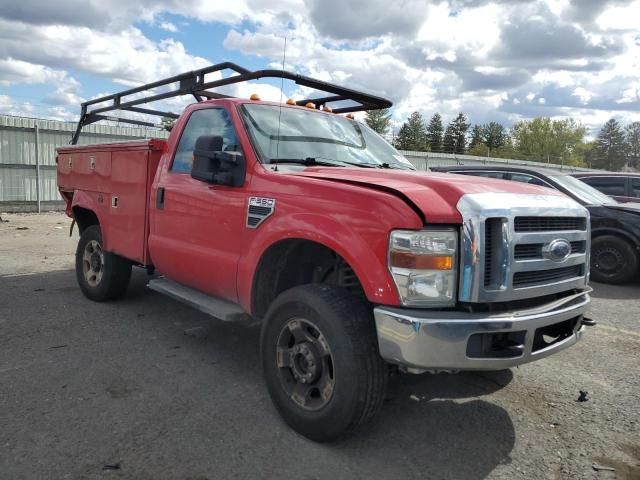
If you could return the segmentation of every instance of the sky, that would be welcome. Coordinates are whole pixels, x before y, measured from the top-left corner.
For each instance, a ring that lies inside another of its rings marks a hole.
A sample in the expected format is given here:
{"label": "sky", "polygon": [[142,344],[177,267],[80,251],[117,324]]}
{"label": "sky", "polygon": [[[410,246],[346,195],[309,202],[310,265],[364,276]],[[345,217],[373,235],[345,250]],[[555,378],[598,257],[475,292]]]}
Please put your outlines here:
{"label": "sky", "polygon": [[[78,118],[80,102],[221,61],[231,61],[250,69],[281,68],[286,37],[286,69],[390,98],[393,102],[393,123],[397,127],[415,110],[428,119],[437,111],[448,122],[462,110],[473,124],[497,121],[507,125],[536,116],[578,119],[595,135],[602,124],[613,116],[624,124],[640,119],[640,0],[460,0],[436,1],[412,0],[91,0],[0,0],[0,113],[72,121]],[[280,100],[280,83],[232,87],[228,93],[247,97],[255,91],[268,100]],[[294,85],[284,84],[284,97],[305,95]],[[173,100],[164,105],[177,113],[190,99]]]}

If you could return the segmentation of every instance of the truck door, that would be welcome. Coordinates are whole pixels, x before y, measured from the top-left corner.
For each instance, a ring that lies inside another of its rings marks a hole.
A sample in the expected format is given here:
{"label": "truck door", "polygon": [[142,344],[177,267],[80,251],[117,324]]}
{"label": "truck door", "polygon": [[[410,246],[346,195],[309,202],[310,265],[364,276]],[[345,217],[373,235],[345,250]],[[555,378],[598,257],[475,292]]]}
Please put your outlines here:
{"label": "truck door", "polygon": [[193,158],[193,152],[197,138],[202,135],[214,135],[223,137],[223,151],[241,151],[230,116],[223,107],[194,110],[187,121],[177,145],[176,151],[169,168],[160,174],[153,203],[149,244],[153,262],[157,270],[171,279],[205,292],[232,301],[237,301],[236,278],[238,260],[242,245],[241,241],[246,220],[247,186],[237,187],[214,185],[194,179],[190,175]]}

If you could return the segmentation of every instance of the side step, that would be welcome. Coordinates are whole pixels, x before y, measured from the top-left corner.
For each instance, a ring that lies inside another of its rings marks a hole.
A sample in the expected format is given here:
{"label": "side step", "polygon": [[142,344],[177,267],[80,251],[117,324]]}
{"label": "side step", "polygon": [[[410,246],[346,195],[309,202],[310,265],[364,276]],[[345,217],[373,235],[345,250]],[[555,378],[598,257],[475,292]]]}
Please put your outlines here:
{"label": "side step", "polygon": [[239,305],[206,294],[194,289],[165,278],[160,278],[149,281],[147,286],[153,290],[166,295],[221,320],[230,322],[247,321],[251,319],[249,315],[243,311]]}

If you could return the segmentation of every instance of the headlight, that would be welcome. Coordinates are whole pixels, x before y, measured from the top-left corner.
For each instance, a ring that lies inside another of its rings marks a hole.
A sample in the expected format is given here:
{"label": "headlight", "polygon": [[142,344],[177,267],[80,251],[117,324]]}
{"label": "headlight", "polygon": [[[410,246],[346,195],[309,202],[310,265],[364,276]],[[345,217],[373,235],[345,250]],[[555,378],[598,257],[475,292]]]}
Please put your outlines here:
{"label": "headlight", "polygon": [[418,231],[395,230],[391,233],[389,245],[388,266],[401,297],[401,301],[404,306],[433,307],[453,306],[455,302],[456,288],[457,242],[458,235],[456,230],[443,228]]}

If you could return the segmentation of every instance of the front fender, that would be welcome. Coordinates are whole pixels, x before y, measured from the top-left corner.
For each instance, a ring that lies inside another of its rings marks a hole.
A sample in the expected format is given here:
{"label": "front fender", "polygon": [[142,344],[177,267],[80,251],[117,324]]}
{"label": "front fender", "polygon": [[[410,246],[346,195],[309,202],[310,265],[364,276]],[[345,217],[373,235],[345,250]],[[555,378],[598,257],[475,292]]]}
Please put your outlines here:
{"label": "front fender", "polygon": [[351,266],[361,283],[367,298],[374,304],[400,305],[397,289],[387,269],[386,263],[388,232],[381,225],[379,230],[364,229],[357,231],[329,216],[312,213],[300,212],[277,218],[273,218],[268,221],[268,228],[260,229],[258,234],[250,244],[238,265],[238,291],[240,303],[246,311],[251,311],[252,305],[251,301],[253,281],[261,258],[270,247],[280,241],[290,239],[308,240],[322,245],[336,252]]}
{"label": "front fender", "polygon": [[629,232],[615,227],[599,227],[591,230],[591,234],[592,238],[604,235],[614,235],[619,236],[629,241],[636,249],[640,249],[640,242],[638,238],[633,235]]}

